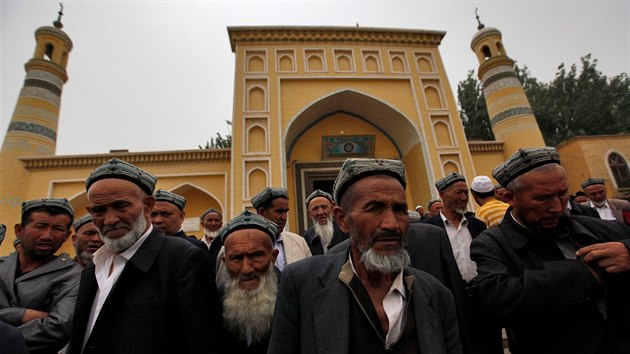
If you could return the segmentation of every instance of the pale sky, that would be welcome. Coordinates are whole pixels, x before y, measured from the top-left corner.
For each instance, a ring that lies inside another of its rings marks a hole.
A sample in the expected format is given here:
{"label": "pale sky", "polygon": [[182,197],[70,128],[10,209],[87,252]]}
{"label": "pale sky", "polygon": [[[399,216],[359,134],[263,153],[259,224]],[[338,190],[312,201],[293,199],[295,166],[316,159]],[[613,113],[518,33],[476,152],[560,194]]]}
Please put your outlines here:
{"label": "pale sky", "polygon": [[[552,81],[559,63],[579,63],[580,57],[590,53],[598,60],[598,68],[608,77],[630,72],[630,0],[606,1],[464,1],[125,1],[66,1],[63,20],[64,29],[74,43],[67,68],[69,79],[63,90],[57,145],[57,155],[106,153],[113,149],[127,149],[133,152],[190,149],[203,145],[218,132],[224,135],[229,132],[225,120],[231,120],[233,104],[234,56],[230,49],[226,26],[355,26],[393,28],[438,30],[448,32],[439,48],[454,95],[458,84],[478,63],[469,43],[478,29],[473,10],[478,7],[482,22],[501,31],[506,52],[520,65],[527,65],[535,77],[544,82]],[[3,139],[25,76],[24,65],[33,55],[35,46],[34,31],[40,26],[51,25],[59,10],[58,1],[18,1],[0,0],[0,115],[0,135]]]}

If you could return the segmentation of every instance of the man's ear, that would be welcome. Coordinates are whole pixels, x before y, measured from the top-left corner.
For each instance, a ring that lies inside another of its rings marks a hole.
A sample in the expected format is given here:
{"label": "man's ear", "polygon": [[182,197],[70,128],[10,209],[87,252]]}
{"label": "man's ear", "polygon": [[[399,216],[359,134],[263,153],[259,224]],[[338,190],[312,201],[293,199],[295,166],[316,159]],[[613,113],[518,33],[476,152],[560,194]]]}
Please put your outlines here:
{"label": "man's ear", "polygon": [[142,202],[145,208],[145,211],[146,217],[150,219],[150,216],[155,204],[155,198],[151,195],[147,195],[143,197]]}
{"label": "man's ear", "polygon": [[515,197],[513,193],[506,190],[503,196],[504,201],[513,207],[515,202]]}
{"label": "man's ear", "polygon": [[274,263],[275,264],[277,257],[279,253],[279,250],[275,248],[272,251],[272,263]]}
{"label": "man's ear", "polygon": [[347,233],[349,232],[349,226],[346,221],[347,212],[342,208],[338,206],[334,206],[333,210],[333,214],[336,222],[342,232]]}
{"label": "man's ear", "polygon": [[21,224],[19,223],[14,225],[14,231],[17,239],[18,238],[22,238],[23,228]]}

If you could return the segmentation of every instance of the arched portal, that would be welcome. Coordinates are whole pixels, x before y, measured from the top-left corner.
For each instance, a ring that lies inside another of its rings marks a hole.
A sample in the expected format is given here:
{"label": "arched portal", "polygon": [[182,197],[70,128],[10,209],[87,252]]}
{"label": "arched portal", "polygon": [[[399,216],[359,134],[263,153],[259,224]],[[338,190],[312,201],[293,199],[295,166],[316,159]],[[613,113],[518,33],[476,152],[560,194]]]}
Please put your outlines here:
{"label": "arched portal", "polygon": [[[294,204],[297,208],[298,229],[301,233],[310,223],[303,200],[315,189],[332,190],[332,184],[343,161],[349,157],[359,157],[400,159],[404,161],[409,159],[420,160],[424,167],[424,160],[421,153],[421,139],[417,126],[407,117],[388,102],[361,92],[350,90],[342,90],[320,98],[300,111],[289,123],[285,136],[286,160],[294,166],[294,176],[287,176],[294,179],[296,194],[296,200]],[[343,148],[334,149],[338,142]]]}

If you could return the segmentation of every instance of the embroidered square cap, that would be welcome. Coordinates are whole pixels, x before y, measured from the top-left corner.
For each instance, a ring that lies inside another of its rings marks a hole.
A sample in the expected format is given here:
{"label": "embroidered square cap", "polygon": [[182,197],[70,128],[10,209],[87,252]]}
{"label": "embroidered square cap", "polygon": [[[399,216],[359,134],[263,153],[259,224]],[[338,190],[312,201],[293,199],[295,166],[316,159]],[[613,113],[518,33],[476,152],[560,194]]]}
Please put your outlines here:
{"label": "embroidered square cap", "polygon": [[560,164],[560,157],[556,149],[552,147],[543,147],[539,148],[528,148],[520,149],[511,156],[504,162],[500,164],[492,171],[492,175],[503,187],[507,187],[509,183],[521,175],[538,167],[551,163]]}
{"label": "embroidered square cap", "polygon": [[600,184],[603,185],[605,184],[605,179],[603,178],[590,178],[581,183],[581,188],[583,189],[589,186],[594,185]]}
{"label": "embroidered square cap", "polygon": [[103,179],[114,178],[127,180],[137,185],[149,195],[152,195],[157,181],[157,177],[125,161],[113,157],[112,159],[98,167],[92,172],[86,180],[86,190],[95,182]]}
{"label": "embroidered square cap", "polygon": [[6,226],[4,224],[0,224],[0,244],[2,243],[5,237],[6,231]]}
{"label": "embroidered square cap", "polygon": [[66,198],[46,198],[42,199],[36,199],[22,202],[21,216],[28,212],[29,210],[42,207],[52,207],[60,209],[67,214],[74,218],[74,212],[73,208],[69,202]]}
{"label": "embroidered square cap", "polygon": [[272,187],[267,187],[259,193],[253,197],[252,196],[251,202],[254,208],[257,209],[268,202],[273,200],[277,198],[283,198],[288,199],[288,193],[286,188]]}
{"label": "embroidered square cap", "polygon": [[319,189],[317,189],[311,193],[306,199],[305,203],[307,207],[312,200],[317,197],[323,197],[329,200],[331,203],[334,202],[332,195]]}
{"label": "embroidered square cap", "polygon": [[403,188],[406,188],[406,175],[404,165],[401,160],[385,159],[360,159],[348,159],[344,162],[338,175],[333,185],[333,194],[335,201],[339,204],[343,195],[350,185],[363,178],[376,175],[388,175],[394,177],[402,184]]}
{"label": "embroidered square cap", "polygon": [[168,202],[178,207],[179,210],[183,210],[186,205],[186,198],[180,195],[161,189],[160,189],[154,193],[155,201],[163,201]]}
{"label": "embroidered square cap", "polygon": [[454,172],[452,172],[452,173],[441,179],[435,182],[435,185],[438,191],[440,192],[447,188],[448,187],[453,184],[461,181],[466,182],[466,180],[464,176]]}
{"label": "embroidered square cap", "polygon": [[441,199],[437,198],[439,199],[433,199],[429,200],[427,204],[427,208],[430,209],[433,204],[437,202],[441,202]]}
{"label": "embroidered square cap", "polygon": [[225,240],[229,235],[235,231],[243,229],[257,229],[262,231],[269,235],[274,243],[275,243],[277,232],[277,225],[271,221],[257,214],[252,213],[248,210],[244,210],[243,212],[228,222],[222,229],[220,235],[222,241],[225,242]]}
{"label": "embroidered square cap", "polygon": [[477,176],[472,180],[471,185],[471,189],[476,192],[481,193],[486,193],[494,191],[494,185],[492,181],[488,176],[480,175],[481,176]]}
{"label": "embroidered square cap", "polygon": [[74,220],[73,225],[72,225],[75,230],[75,233],[84,225],[89,223],[93,221],[91,214],[88,213],[88,214]]}
{"label": "embroidered square cap", "polygon": [[215,213],[219,215],[222,219],[222,213],[218,210],[212,207],[208,209],[200,216],[200,220],[203,221],[207,215],[211,213]]}

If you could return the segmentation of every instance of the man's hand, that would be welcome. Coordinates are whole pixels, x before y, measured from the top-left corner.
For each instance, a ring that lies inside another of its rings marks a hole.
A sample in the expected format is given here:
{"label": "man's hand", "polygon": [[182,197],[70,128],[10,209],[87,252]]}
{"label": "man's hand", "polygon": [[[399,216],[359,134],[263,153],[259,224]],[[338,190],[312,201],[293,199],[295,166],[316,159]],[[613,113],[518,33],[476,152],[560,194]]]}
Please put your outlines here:
{"label": "man's hand", "polygon": [[22,323],[25,323],[35,319],[43,319],[49,316],[47,312],[45,312],[32,309],[26,309],[22,319]]}
{"label": "man's hand", "polygon": [[605,243],[594,244],[580,249],[575,253],[579,257],[583,257],[584,262],[588,264],[595,263],[609,273],[618,273],[625,272],[630,270],[630,251],[622,242],[607,242]]}

